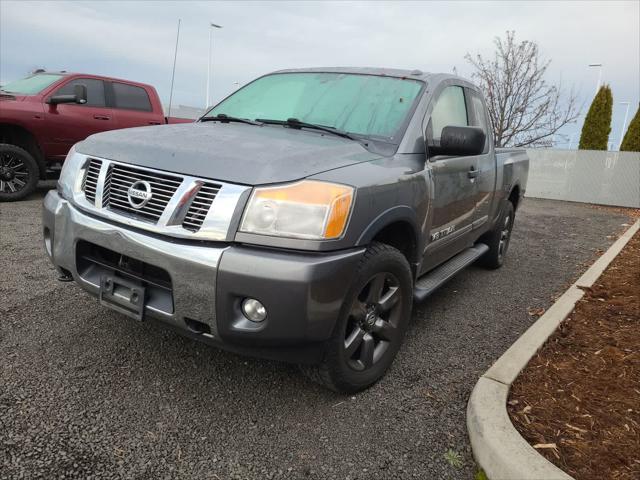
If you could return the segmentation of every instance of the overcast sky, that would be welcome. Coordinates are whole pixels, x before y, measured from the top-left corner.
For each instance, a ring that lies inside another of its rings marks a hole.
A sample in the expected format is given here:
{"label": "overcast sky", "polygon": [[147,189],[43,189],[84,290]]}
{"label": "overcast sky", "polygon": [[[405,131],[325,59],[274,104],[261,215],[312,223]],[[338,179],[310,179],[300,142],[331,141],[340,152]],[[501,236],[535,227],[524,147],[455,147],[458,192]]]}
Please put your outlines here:
{"label": "overcast sky", "polygon": [[[258,75],[281,68],[316,66],[381,66],[451,72],[454,66],[460,75],[467,76],[470,70],[463,58],[466,52],[491,54],[493,37],[515,29],[518,38],[537,42],[544,57],[552,60],[547,80],[578,88],[587,109],[595,89],[598,73],[589,63],[604,63],[603,79],[611,85],[615,101],[613,128],[610,141],[618,142],[625,108],[619,102],[631,102],[629,118],[636,112],[640,93],[640,2],[523,2],[317,2],[193,2],[143,1],[44,2],[0,0],[0,84],[18,78],[35,68],[60,69],[120,77],[152,84],[157,88],[164,102],[168,102],[177,20],[182,18],[173,103],[202,107],[205,101],[209,21],[224,26],[214,32],[212,98],[218,100]],[[568,134],[579,131],[579,124],[565,129]]]}

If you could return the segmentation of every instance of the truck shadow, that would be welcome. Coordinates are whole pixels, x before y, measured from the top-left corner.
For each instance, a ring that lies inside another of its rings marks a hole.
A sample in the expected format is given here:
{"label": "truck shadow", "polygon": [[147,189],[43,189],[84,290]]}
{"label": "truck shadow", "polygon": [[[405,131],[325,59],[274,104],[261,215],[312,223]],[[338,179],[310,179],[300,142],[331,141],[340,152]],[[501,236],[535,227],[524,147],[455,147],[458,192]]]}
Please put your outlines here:
{"label": "truck shadow", "polygon": [[45,181],[40,181],[34,191],[24,199],[21,201],[29,201],[34,200],[43,199],[49,191],[56,188],[56,180],[47,180]]}

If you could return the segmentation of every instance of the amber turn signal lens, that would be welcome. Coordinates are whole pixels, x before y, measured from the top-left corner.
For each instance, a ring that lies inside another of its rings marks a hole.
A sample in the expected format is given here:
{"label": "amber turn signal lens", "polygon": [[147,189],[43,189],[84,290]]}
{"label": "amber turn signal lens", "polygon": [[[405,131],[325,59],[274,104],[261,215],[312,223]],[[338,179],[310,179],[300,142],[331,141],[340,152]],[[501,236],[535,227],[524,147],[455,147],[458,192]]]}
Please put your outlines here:
{"label": "amber turn signal lens", "polygon": [[340,237],[345,229],[351,208],[353,197],[353,187],[326,182],[305,180],[294,184],[275,187],[256,188],[250,200],[242,222],[241,231],[269,235],[295,238],[318,239],[332,239]]}

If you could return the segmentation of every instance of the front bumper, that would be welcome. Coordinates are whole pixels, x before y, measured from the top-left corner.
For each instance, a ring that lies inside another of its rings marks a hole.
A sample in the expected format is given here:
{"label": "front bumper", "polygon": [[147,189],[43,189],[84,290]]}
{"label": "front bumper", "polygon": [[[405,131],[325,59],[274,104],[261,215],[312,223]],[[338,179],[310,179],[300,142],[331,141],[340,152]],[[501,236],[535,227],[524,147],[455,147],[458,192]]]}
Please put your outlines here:
{"label": "front bumper", "polygon": [[[148,294],[144,310],[145,317],[158,319],[188,336],[237,352],[263,357],[296,362],[313,363],[321,360],[322,342],[330,337],[363,249],[324,254],[262,249],[227,243],[190,242],[156,236],[106,221],[90,215],[73,206],[54,190],[45,196],[43,212],[43,226],[46,251],[56,267],[70,273],[82,288],[97,297],[100,293],[100,272],[128,276],[117,270],[123,258],[146,265],[145,271],[159,271],[168,277],[164,290],[154,287],[158,283],[140,274],[135,280],[147,287]],[[247,297],[257,298],[268,309],[265,322],[255,323],[246,320],[241,311],[242,300]],[[84,254],[89,247],[115,253],[122,259],[114,264],[87,263]]]}

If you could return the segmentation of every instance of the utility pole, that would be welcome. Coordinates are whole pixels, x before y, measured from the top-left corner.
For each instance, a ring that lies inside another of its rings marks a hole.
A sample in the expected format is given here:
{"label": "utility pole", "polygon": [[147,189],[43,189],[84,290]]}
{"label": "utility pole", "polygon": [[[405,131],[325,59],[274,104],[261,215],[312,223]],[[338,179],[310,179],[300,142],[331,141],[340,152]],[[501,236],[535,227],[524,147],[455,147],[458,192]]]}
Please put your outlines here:
{"label": "utility pole", "polygon": [[206,103],[205,108],[208,109],[211,105],[210,95],[212,63],[213,32],[214,27],[221,30],[222,26],[210,22],[209,35],[209,44],[208,65],[207,74],[206,97]]}
{"label": "utility pole", "polygon": [[172,75],[170,91],[170,96],[167,116],[169,117],[171,113],[172,99],[173,90],[176,65],[178,46],[180,29],[181,19],[178,19],[177,33],[176,37],[176,41],[174,54],[174,58]]}
{"label": "utility pole", "polygon": [[620,151],[621,146],[625,133],[625,129],[628,117],[630,102],[618,102],[622,105],[626,105],[626,110],[620,136],[620,141],[618,147],[618,151]]}
{"label": "utility pole", "polygon": [[587,66],[592,67],[598,67],[599,69],[597,86],[596,87],[595,94],[597,94],[600,88],[602,80],[602,78],[603,64],[599,63],[597,64],[590,64]]}

